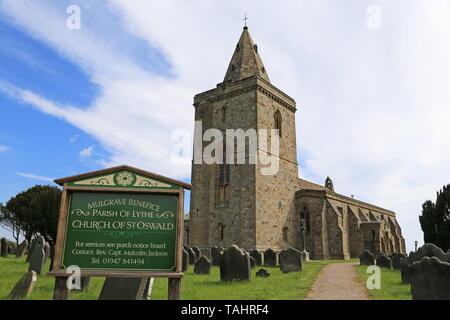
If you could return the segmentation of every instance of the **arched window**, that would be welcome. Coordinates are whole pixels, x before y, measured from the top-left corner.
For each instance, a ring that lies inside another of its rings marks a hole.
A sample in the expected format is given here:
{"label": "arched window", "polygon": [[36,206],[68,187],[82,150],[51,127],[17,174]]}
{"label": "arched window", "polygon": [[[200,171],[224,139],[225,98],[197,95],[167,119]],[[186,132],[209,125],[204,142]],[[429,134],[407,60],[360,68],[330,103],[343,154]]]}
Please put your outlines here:
{"label": "arched window", "polygon": [[282,135],[282,119],[281,114],[279,110],[277,110],[274,115],[274,128],[278,130],[278,133],[281,138]]}
{"label": "arched window", "polygon": [[224,240],[224,230],[225,226],[221,223],[218,224],[219,240],[222,241]]}

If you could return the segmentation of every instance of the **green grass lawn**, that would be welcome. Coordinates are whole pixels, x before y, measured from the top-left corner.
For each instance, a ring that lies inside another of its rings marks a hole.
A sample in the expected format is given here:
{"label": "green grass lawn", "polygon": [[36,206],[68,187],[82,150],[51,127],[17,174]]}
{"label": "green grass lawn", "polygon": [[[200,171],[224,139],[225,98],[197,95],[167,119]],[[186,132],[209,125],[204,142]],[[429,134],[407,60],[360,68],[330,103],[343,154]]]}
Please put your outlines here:
{"label": "green grass lawn", "polygon": [[[279,268],[266,267],[272,275],[268,279],[256,278],[255,273],[259,268],[252,270],[252,279],[248,282],[242,282],[224,283],[220,281],[219,267],[213,267],[210,275],[193,275],[193,265],[187,271],[182,281],[182,299],[187,300],[284,300],[293,300],[302,299],[306,297],[312,284],[322,267],[333,261],[312,261],[304,264],[303,271],[286,274],[282,274]],[[25,258],[17,259],[12,256],[6,258],[0,258],[0,299],[8,299],[8,295],[18,280],[27,272],[28,268]],[[51,300],[53,295],[54,279],[43,274],[38,277],[35,289],[28,299],[33,300]],[[104,278],[91,278],[89,291],[84,293],[72,292],[71,299],[76,300],[96,300],[103,284]],[[167,299],[167,279],[155,279],[153,289],[152,299],[158,300]],[[44,269],[46,274],[49,267],[49,261]]]}
{"label": "green grass lawn", "polygon": [[[375,299],[380,300],[411,300],[412,298],[410,291],[410,285],[404,284],[401,283],[401,275],[400,271],[381,268],[381,289],[368,290],[369,295]],[[372,275],[367,273],[367,266],[361,266],[357,265],[355,267],[358,274],[363,281],[364,286],[365,285],[369,276]]]}

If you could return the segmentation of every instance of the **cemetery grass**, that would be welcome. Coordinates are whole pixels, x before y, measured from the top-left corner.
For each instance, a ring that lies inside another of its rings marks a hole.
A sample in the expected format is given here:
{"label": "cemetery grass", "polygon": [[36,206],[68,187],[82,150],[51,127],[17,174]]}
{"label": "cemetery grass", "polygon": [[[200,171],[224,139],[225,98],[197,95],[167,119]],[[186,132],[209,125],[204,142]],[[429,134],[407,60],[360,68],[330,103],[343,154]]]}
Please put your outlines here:
{"label": "cemetery grass", "polygon": [[[392,270],[381,268],[381,289],[366,290],[370,296],[377,300],[412,300],[410,289],[410,285],[406,284],[402,284],[401,279],[401,275],[400,271],[396,270]],[[366,284],[368,278],[371,274],[367,274],[367,266],[356,265],[355,267],[358,274],[362,280],[364,285]]]}
{"label": "cemetery grass", "polygon": [[[307,295],[313,282],[322,268],[327,264],[342,261],[311,261],[304,264],[302,272],[297,272],[282,274],[278,267],[265,267],[272,275],[268,278],[256,278],[255,273],[260,267],[253,269],[251,281],[226,283],[220,281],[219,267],[211,267],[211,275],[193,275],[193,268],[191,264],[182,281],[182,300],[291,300],[304,299]],[[0,258],[0,299],[8,299],[8,295],[13,287],[28,270],[28,263],[25,263],[25,257],[17,259],[12,255],[7,258]],[[51,300],[53,296],[54,278],[45,275],[49,269],[50,261],[44,266],[43,272],[38,278],[36,285],[28,300]],[[76,300],[97,300],[105,278],[92,278],[88,292],[72,292],[71,299]],[[153,289],[152,300],[167,300],[167,279],[155,279]]]}

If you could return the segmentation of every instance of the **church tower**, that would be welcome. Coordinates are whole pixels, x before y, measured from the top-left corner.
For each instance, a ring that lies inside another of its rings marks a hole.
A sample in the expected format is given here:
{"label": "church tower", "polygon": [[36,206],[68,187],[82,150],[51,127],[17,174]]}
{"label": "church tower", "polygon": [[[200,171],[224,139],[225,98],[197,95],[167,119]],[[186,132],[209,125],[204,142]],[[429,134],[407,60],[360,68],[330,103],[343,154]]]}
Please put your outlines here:
{"label": "church tower", "polygon": [[[194,99],[195,121],[202,121],[202,134],[209,129],[217,129],[225,135],[226,129],[258,130],[268,130],[268,147],[264,149],[258,146],[258,155],[270,156],[271,129],[278,129],[279,143],[278,169],[274,174],[264,175],[261,170],[266,166],[259,162],[251,164],[249,160],[244,164],[210,164],[192,162],[192,187],[190,209],[189,236],[189,245],[205,248],[235,244],[248,250],[263,250],[270,248],[277,250],[289,247],[299,247],[300,235],[300,220],[295,211],[295,193],[298,188],[298,174],[295,120],[296,104],[293,99],[271,84],[268,74],[259,53],[258,46],[254,44],[247,27],[245,27],[236,46],[223,82],[219,84],[213,89],[196,95]],[[236,158],[242,157],[249,158],[249,145],[247,142],[245,156],[232,150]],[[202,141],[202,151],[212,142]]]}

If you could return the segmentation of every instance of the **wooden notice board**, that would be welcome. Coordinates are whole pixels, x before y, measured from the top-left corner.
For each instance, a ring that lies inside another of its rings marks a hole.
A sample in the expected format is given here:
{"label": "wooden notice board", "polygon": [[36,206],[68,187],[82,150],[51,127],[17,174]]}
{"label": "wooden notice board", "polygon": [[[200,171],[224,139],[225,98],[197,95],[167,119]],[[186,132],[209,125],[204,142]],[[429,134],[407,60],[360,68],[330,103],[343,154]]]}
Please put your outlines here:
{"label": "wooden notice board", "polygon": [[71,274],[67,272],[68,268],[79,268],[82,277],[169,278],[169,299],[179,299],[180,281],[183,275],[181,271],[182,266],[184,189],[191,189],[189,184],[128,166],[121,166],[56,180],[63,188],[53,268],[49,275],[56,277],[54,299],[68,299],[70,292],[63,283]]}

